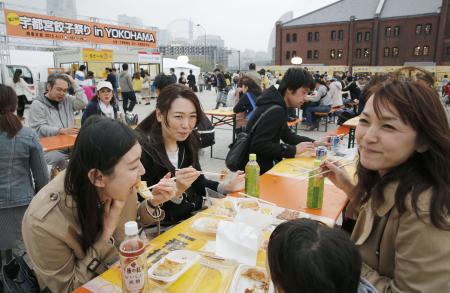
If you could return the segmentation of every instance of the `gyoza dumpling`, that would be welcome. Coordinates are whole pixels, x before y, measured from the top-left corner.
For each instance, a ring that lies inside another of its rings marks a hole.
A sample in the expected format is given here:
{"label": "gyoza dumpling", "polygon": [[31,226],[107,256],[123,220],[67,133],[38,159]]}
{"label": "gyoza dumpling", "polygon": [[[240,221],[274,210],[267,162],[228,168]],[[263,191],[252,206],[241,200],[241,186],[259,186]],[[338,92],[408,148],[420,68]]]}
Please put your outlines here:
{"label": "gyoza dumpling", "polygon": [[144,198],[147,199],[153,199],[153,196],[151,192],[147,187],[146,181],[139,181],[137,185],[137,190],[140,195]]}

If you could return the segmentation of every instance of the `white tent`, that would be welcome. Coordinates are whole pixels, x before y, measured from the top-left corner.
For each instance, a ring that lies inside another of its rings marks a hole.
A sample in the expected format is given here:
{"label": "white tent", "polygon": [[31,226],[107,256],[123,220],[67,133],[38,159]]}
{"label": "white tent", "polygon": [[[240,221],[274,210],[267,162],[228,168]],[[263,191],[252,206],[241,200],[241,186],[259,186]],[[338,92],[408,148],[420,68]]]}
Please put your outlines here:
{"label": "white tent", "polygon": [[175,69],[175,73],[178,79],[180,77],[180,73],[184,71],[185,75],[186,79],[189,74],[189,70],[192,70],[194,75],[197,79],[200,72],[200,67],[188,63],[184,63],[172,58],[163,58],[163,72],[166,74],[170,74],[170,68],[174,68]]}

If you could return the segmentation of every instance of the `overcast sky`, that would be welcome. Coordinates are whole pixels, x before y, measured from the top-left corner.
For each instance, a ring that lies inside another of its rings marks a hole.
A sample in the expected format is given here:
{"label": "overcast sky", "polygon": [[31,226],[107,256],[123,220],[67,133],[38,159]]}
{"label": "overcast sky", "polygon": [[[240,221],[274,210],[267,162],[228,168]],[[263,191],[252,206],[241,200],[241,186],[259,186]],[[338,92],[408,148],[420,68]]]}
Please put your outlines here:
{"label": "overcast sky", "polygon": [[[76,0],[79,15],[94,16],[100,18],[116,19],[118,15],[124,13],[128,15],[142,18],[145,25],[156,26],[163,29],[175,19],[185,18],[202,25],[205,29],[207,34],[214,34],[219,35],[225,40],[225,46],[237,49],[249,49],[266,51],[269,37],[275,22],[282,15],[288,11],[294,11],[294,18],[336,1],[336,0],[245,0],[230,0],[226,1],[208,0],[161,0],[157,1],[143,0],[128,0],[124,1],[102,0]],[[197,33],[203,35],[202,29],[196,29]]]}

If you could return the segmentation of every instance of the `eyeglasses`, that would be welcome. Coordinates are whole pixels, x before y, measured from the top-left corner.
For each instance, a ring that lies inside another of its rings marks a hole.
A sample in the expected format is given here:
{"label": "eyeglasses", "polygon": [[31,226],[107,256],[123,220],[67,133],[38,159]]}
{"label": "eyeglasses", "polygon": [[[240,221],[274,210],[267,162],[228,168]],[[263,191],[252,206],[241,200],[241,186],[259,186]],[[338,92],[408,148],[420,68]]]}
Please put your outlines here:
{"label": "eyeglasses", "polygon": [[69,88],[64,88],[56,87],[55,90],[60,93],[67,93],[68,89]]}

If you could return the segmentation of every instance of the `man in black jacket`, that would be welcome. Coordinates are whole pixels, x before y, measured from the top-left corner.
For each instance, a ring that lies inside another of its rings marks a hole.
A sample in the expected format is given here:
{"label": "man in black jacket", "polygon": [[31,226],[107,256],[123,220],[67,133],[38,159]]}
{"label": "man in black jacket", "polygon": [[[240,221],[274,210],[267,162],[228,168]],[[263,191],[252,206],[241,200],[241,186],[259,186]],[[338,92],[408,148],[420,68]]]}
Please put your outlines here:
{"label": "man in black jacket", "polygon": [[196,91],[195,88],[196,84],[196,80],[192,70],[189,70],[190,74],[187,77],[188,84],[190,88],[194,91]]}
{"label": "man in black jacket", "polygon": [[[257,99],[255,112],[249,121],[246,128],[248,133],[252,127],[261,115],[272,106],[278,105],[264,116],[257,126],[252,136],[250,146],[250,153],[255,153],[257,156],[257,161],[260,167],[261,174],[265,173],[273,167],[275,163],[279,161],[283,158],[292,158],[306,151],[313,151],[314,147],[321,143],[310,138],[298,135],[289,129],[287,125],[287,108],[290,107],[296,108],[301,106],[306,100],[307,93],[314,88],[313,78],[309,72],[303,69],[295,68],[290,68],[285,74],[278,88],[271,86]],[[280,139],[284,142],[280,144]]]}

